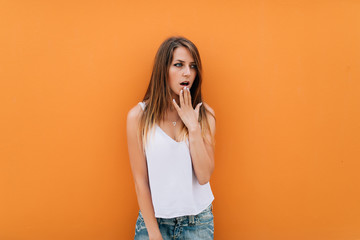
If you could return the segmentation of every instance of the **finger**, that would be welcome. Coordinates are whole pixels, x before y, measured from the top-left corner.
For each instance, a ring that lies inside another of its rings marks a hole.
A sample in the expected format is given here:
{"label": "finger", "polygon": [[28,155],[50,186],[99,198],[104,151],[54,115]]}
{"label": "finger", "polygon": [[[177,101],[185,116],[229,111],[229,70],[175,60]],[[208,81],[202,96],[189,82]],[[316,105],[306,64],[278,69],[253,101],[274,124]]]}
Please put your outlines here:
{"label": "finger", "polygon": [[176,102],[174,98],[173,100],[173,104],[178,113],[179,113],[180,108]]}
{"label": "finger", "polygon": [[190,89],[188,88],[187,87],[188,91],[188,98],[189,104],[192,108],[192,102]]}
{"label": "finger", "polygon": [[180,99],[180,107],[182,108],[184,105],[184,99],[183,94],[184,90],[182,88],[179,95]]}
{"label": "finger", "polygon": [[200,107],[202,104],[202,102],[198,104],[197,105],[195,109],[196,112],[199,112]]}
{"label": "finger", "polygon": [[195,109],[195,112],[198,113],[199,113],[200,108],[202,104],[202,102],[198,104],[197,105]]}
{"label": "finger", "polygon": [[187,105],[188,105],[188,98],[187,93],[187,89],[188,88],[184,87],[183,92],[184,97],[183,95],[184,99],[184,104]]}
{"label": "finger", "polygon": [[202,102],[196,105],[198,106],[195,107],[195,111],[197,118],[198,122],[199,120],[199,114],[200,108],[202,104]]}

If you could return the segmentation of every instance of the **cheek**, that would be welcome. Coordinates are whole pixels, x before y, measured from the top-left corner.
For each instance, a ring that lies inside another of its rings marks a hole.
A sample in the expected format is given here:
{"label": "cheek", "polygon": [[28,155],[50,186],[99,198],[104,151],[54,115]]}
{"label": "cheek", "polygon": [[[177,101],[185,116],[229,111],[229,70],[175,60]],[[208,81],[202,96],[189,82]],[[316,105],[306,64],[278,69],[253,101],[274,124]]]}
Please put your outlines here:
{"label": "cheek", "polygon": [[176,81],[177,75],[178,75],[177,71],[175,71],[171,69],[169,71],[169,78],[171,82]]}
{"label": "cheek", "polygon": [[179,72],[179,69],[173,66],[174,67],[170,67],[169,71],[171,74],[175,74]]}
{"label": "cheek", "polygon": [[177,83],[177,79],[176,74],[172,73],[174,72],[169,71],[168,82],[169,85],[172,89]]}

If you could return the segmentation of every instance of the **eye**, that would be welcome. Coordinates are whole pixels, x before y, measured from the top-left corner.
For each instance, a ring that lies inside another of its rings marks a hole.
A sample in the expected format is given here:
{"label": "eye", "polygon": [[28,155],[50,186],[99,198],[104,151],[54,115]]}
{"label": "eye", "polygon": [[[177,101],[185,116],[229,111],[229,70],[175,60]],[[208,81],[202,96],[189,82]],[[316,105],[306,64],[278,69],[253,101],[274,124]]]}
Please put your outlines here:
{"label": "eye", "polygon": [[195,64],[191,66],[192,68],[196,69],[197,68],[197,64],[196,66]]}
{"label": "eye", "polygon": [[182,64],[181,63],[178,63],[174,64],[174,66],[182,66]]}

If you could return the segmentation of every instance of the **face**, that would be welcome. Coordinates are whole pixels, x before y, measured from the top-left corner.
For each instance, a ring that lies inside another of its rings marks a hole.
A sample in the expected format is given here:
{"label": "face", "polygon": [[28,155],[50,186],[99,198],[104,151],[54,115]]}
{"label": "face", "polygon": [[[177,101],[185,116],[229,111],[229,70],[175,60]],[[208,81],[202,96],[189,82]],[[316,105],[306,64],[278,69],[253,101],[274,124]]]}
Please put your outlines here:
{"label": "face", "polygon": [[180,91],[185,86],[180,84],[185,81],[187,81],[190,83],[186,86],[190,89],[193,83],[197,73],[196,67],[197,67],[195,62],[189,50],[182,46],[176,48],[173,53],[173,59],[169,69],[169,77],[168,82],[173,93],[171,94],[177,94],[174,97],[179,95]]}

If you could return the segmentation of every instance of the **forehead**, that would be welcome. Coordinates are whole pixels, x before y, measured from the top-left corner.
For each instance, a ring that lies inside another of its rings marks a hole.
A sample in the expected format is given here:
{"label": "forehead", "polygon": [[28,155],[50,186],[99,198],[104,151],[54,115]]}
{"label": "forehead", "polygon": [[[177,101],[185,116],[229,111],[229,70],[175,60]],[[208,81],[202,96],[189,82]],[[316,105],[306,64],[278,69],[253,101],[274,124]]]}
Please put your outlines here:
{"label": "forehead", "polygon": [[194,60],[189,50],[185,47],[181,46],[176,48],[173,53],[173,61],[180,60],[187,62],[194,62]]}

